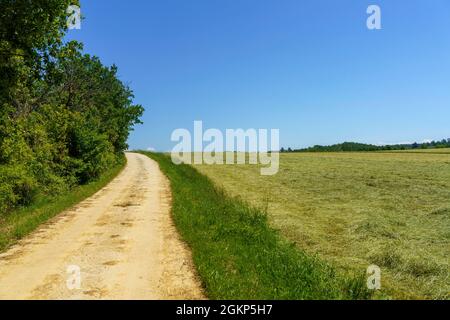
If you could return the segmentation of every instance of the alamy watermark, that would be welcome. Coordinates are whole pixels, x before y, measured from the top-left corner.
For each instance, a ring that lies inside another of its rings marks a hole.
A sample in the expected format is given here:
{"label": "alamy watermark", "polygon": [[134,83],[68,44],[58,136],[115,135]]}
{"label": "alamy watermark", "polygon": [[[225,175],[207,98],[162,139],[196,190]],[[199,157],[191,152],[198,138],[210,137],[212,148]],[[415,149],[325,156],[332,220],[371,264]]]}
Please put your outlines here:
{"label": "alamy watermark", "polygon": [[66,272],[68,275],[68,277],[66,281],[66,287],[70,290],[80,290],[81,288],[81,269],[79,266],[75,265],[69,265],[66,270]]}
{"label": "alamy watermark", "polygon": [[67,27],[69,30],[76,29],[78,30],[81,29],[81,10],[79,6],[75,5],[71,5],[67,8],[66,12],[68,16],[67,21]]}
{"label": "alamy watermark", "polygon": [[172,161],[176,164],[218,164],[216,165],[247,164],[262,165],[261,171],[261,175],[274,175],[278,173],[279,167],[279,129],[226,129],[224,134],[220,129],[212,129],[204,130],[202,121],[195,121],[193,136],[188,129],[178,129],[174,130],[171,136],[171,141],[178,142],[171,151]]}
{"label": "alamy watermark", "polygon": [[[381,9],[379,5],[372,4],[368,6],[366,12],[369,16],[366,21],[366,25],[369,30],[378,30],[382,29],[381,20]],[[68,16],[67,21],[67,27],[69,30],[76,29],[78,30],[81,29],[81,10],[79,6],[75,5],[69,5],[66,11]]]}
{"label": "alamy watermark", "polygon": [[367,283],[367,288],[370,290],[380,290],[381,288],[381,268],[375,265],[370,265],[367,270],[367,276],[368,274]]}
{"label": "alamy watermark", "polygon": [[367,9],[367,13],[369,16],[367,19],[366,24],[368,29],[371,30],[379,30],[382,28],[381,21],[381,10],[380,6],[376,5],[370,5]]}

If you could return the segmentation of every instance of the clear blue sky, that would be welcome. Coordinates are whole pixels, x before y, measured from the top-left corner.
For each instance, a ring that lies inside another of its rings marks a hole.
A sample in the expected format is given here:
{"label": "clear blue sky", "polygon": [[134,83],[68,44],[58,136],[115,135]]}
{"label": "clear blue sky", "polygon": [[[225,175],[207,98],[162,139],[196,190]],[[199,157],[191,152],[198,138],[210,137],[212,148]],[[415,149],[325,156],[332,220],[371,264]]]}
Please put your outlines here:
{"label": "clear blue sky", "polygon": [[[145,107],[144,125],[138,126],[129,139],[130,148],[170,150],[174,144],[169,137],[175,128],[193,128],[193,120],[203,120],[206,128],[280,128],[281,145],[295,147],[353,141],[372,143],[391,143],[450,138],[450,1],[446,0],[307,0],[129,0],[81,0],[84,19],[81,30],[70,30],[67,38],[84,42],[86,51],[100,57],[105,64],[118,64],[120,78],[133,88],[137,102]],[[369,4],[378,4],[382,10],[382,30],[372,32],[366,28],[366,10]]]}

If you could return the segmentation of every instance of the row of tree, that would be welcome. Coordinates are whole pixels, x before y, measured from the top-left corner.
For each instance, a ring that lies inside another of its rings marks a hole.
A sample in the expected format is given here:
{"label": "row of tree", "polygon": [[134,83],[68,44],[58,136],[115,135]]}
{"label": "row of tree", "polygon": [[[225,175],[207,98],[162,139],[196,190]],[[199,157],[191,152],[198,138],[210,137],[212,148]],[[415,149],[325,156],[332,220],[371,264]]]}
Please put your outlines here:
{"label": "row of tree", "polygon": [[283,152],[359,152],[378,151],[401,150],[427,149],[440,148],[450,148],[450,138],[439,141],[434,141],[422,143],[403,144],[378,146],[376,145],[359,143],[349,142],[338,144],[326,146],[316,145],[312,147],[301,149],[282,148],[280,151]]}
{"label": "row of tree", "polygon": [[28,205],[38,193],[52,195],[60,193],[76,185],[86,183],[97,178],[106,170],[123,160],[123,152],[127,147],[127,139],[132,126],[138,123],[143,111],[142,106],[133,104],[133,95],[131,90],[117,78],[117,68],[104,66],[98,58],[83,53],[83,45],[77,42],[64,43],[63,38],[67,30],[67,7],[78,2],[69,0],[0,0],[0,7],[0,215],[19,205]]}

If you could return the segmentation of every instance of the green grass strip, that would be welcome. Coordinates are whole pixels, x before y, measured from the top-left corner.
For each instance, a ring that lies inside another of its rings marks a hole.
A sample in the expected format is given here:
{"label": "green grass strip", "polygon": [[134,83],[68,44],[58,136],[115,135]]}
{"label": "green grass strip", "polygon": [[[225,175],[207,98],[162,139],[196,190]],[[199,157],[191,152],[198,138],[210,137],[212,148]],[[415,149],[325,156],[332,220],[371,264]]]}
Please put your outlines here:
{"label": "green grass strip", "polygon": [[0,253],[14,244],[20,239],[37,229],[40,225],[64,211],[91,196],[104,187],[120,173],[126,164],[126,160],[123,160],[121,163],[106,172],[98,179],[85,185],[78,186],[70,190],[66,193],[53,197],[41,197],[32,205],[22,208],[17,209],[0,218]]}
{"label": "green grass strip", "polygon": [[284,239],[268,225],[267,214],[250,206],[241,200],[230,197],[217,187],[205,176],[189,165],[174,165],[168,155],[142,152],[159,163],[161,169],[171,181],[172,195],[173,199],[172,212],[176,226],[183,238],[191,248],[194,262],[208,297],[212,299],[363,299],[370,298],[363,276],[359,277],[337,273],[333,268],[317,258],[306,254],[293,244]]}

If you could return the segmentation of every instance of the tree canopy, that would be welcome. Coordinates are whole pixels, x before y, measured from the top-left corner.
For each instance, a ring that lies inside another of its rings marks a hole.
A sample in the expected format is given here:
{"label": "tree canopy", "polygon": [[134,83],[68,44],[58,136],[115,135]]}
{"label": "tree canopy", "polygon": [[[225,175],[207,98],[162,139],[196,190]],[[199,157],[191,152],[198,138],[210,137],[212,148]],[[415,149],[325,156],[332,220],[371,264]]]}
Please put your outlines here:
{"label": "tree canopy", "polygon": [[0,213],[4,213],[18,205],[25,205],[32,202],[37,193],[56,194],[75,185],[89,182],[123,159],[123,152],[127,147],[128,136],[134,125],[139,123],[144,110],[142,106],[133,104],[133,92],[118,79],[116,66],[104,66],[99,58],[83,53],[83,44],[76,42],[64,43],[63,38],[66,32],[67,9],[70,4],[78,4],[78,1],[62,0],[1,0],[0,7]]}
{"label": "tree canopy", "polygon": [[356,152],[377,151],[400,150],[428,149],[437,148],[450,148],[450,138],[439,141],[435,141],[420,143],[405,144],[385,145],[376,145],[359,143],[351,142],[345,142],[340,144],[336,144],[327,146],[316,145],[312,147],[301,149],[292,150],[291,148],[286,149],[282,148],[281,152]]}

